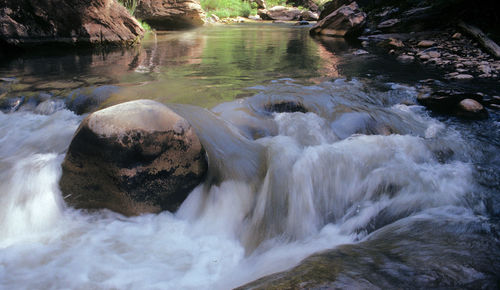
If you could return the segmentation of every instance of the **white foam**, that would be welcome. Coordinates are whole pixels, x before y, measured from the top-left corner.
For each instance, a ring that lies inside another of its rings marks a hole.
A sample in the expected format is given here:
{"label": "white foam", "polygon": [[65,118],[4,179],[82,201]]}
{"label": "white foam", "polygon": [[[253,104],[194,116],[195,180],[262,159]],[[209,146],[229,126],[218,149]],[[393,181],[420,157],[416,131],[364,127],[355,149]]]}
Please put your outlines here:
{"label": "white foam", "polygon": [[[423,137],[404,135],[355,135],[341,141],[328,129],[327,122],[315,114],[287,113],[274,115],[281,135],[260,139],[258,148],[265,147],[265,177],[259,185],[243,180],[224,180],[219,184],[209,187],[201,185],[193,191],[176,214],[166,213],[128,218],[110,212],[86,213],[63,207],[57,185],[61,172],[60,165],[72,134],[81,118],[63,110],[47,117],[30,113],[0,114],[0,167],[0,200],[3,207],[0,213],[0,289],[226,289],[238,286],[267,274],[290,268],[312,253],[344,243],[351,243],[366,233],[374,220],[379,218],[382,225],[423,210],[449,206],[460,206],[472,186],[470,165],[457,161],[439,163]],[[427,137],[439,138],[446,129],[436,122],[439,130]]]}

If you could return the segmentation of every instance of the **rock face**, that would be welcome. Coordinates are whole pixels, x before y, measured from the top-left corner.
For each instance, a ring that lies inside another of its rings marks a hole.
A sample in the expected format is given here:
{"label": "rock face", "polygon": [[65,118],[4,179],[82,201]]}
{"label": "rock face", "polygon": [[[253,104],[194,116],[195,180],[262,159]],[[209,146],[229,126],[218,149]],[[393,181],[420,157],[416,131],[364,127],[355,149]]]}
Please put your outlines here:
{"label": "rock face", "polygon": [[138,22],[128,12],[125,8],[114,0],[91,0],[87,1],[71,0],[62,1],[56,0],[2,0],[0,6],[0,46],[7,45],[13,47],[23,47],[41,44],[60,44],[101,45],[105,44],[120,45],[130,45],[136,43],[144,33]]}
{"label": "rock face", "polygon": [[106,208],[128,216],[146,213],[156,213],[164,210],[175,211],[192,189],[201,182],[207,169],[207,164],[204,150],[190,124],[164,105],[150,100],[137,100],[110,107],[93,113],[83,120],[72,141],[62,166],[64,170],[59,184],[65,200],[69,206],[88,209]]}
{"label": "rock face", "polygon": [[302,11],[300,17],[301,20],[308,21],[317,21],[319,17],[318,14],[310,11]]}
{"label": "rock face", "polygon": [[298,8],[292,7],[276,6],[267,10],[265,9],[259,9],[258,11],[258,15],[264,20],[275,20],[286,21],[299,20],[300,14],[301,16],[301,12]]}
{"label": "rock face", "polygon": [[360,11],[356,1],[347,6],[344,5],[327,16],[318,22],[315,26],[311,28],[310,32],[312,35],[316,34],[332,36],[351,37],[357,36],[361,33],[366,21],[366,14]]}
{"label": "rock face", "polygon": [[324,7],[319,16],[319,20],[324,19],[324,18],[338,9],[342,6],[344,5],[348,5],[354,1],[352,0],[332,0],[334,1],[330,1],[324,4]]}
{"label": "rock face", "polygon": [[205,14],[202,9],[198,0],[140,0],[137,6],[134,14],[137,18],[145,21],[153,28],[169,30],[172,29],[180,29],[201,26],[204,24]]}

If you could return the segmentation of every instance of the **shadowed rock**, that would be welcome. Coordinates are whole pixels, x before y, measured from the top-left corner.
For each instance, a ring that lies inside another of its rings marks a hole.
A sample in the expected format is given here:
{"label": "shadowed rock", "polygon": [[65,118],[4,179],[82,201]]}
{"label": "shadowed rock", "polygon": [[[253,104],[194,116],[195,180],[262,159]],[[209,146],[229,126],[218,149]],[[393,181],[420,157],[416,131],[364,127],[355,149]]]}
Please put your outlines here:
{"label": "shadowed rock", "polygon": [[318,22],[315,26],[311,28],[310,33],[312,36],[317,34],[322,35],[344,37],[353,37],[359,35],[366,22],[366,14],[360,11],[356,1],[347,6],[344,5],[327,16]]}
{"label": "shadowed rock", "polygon": [[323,9],[320,14],[319,17],[320,20],[324,19],[324,18],[338,9],[342,6],[344,5],[348,5],[354,1],[352,0],[334,0],[325,3]]}
{"label": "shadowed rock", "polygon": [[150,100],[138,100],[113,106],[93,113],[83,120],[72,141],[63,165],[63,173],[60,184],[64,199],[70,206],[89,209],[106,208],[128,216],[146,213],[156,213],[164,210],[175,211],[192,189],[202,181],[207,168],[205,152],[189,123],[164,105]]}
{"label": "shadowed rock", "polygon": [[71,44],[101,45],[105,44],[120,45],[129,45],[137,42],[144,32],[137,21],[133,18],[123,6],[112,0],[94,0],[88,1],[68,0],[64,1],[52,0],[40,0],[36,1],[22,0],[4,0],[2,6],[0,3],[0,43],[14,47],[19,46],[23,47],[44,44]]}
{"label": "shadowed rock", "polygon": [[308,111],[302,103],[297,101],[280,101],[282,102],[268,103],[264,105],[264,109],[265,111],[275,113],[273,112],[280,113],[288,113],[299,112],[304,113],[308,112]]}
{"label": "shadowed rock", "polygon": [[488,117],[488,113],[480,103],[473,99],[464,99],[458,104],[457,115],[464,118],[475,119],[481,119],[486,118]]}

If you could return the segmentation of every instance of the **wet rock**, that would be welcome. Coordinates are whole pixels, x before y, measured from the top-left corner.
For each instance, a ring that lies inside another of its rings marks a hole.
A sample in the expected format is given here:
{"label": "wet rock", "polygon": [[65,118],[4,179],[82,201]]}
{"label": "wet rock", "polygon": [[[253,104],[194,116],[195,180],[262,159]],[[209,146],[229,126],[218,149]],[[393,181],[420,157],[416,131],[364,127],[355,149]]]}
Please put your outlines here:
{"label": "wet rock", "polygon": [[34,110],[35,113],[45,115],[50,115],[65,108],[66,108],[64,101],[62,100],[49,99],[42,102],[38,104]]}
{"label": "wet rock", "polygon": [[301,102],[295,101],[280,101],[282,102],[268,103],[264,105],[264,109],[266,112],[273,113],[289,113],[298,112],[305,113],[309,111]]}
{"label": "wet rock", "polygon": [[309,22],[307,21],[302,20],[298,22],[295,24],[300,26],[301,25],[309,25]]}
{"label": "wet rock", "polygon": [[399,8],[395,7],[385,7],[382,11],[382,12],[375,14],[375,18],[376,17],[384,18],[390,16],[395,13],[399,12]]}
{"label": "wet rock", "polygon": [[470,80],[474,78],[472,75],[468,74],[459,74],[454,76],[451,78],[458,80]]}
{"label": "wet rock", "polygon": [[167,30],[170,29],[178,29],[202,26],[204,23],[205,14],[198,0],[139,0],[134,15],[139,19],[144,21],[154,28]]}
{"label": "wet rock", "polygon": [[136,43],[145,32],[138,23],[121,4],[113,0],[91,0],[87,1],[71,0],[62,1],[44,0],[35,1],[25,0],[5,0],[0,7],[0,41],[14,47],[26,47],[43,44],[75,45],[73,44],[94,45],[130,45]]}
{"label": "wet rock", "polygon": [[438,52],[436,51],[430,51],[426,53],[432,58],[438,58],[442,55]]}
{"label": "wet rock", "polygon": [[482,103],[488,106],[495,105],[500,105],[500,96],[491,96],[487,97],[483,97],[483,99]]}
{"label": "wet rock", "polygon": [[473,99],[465,99],[459,102],[458,106],[457,115],[461,117],[474,119],[478,119],[487,118],[488,115],[486,110],[484,108],[480,103]]}
{"label": "wet rock", "polygon": [[330,1],[324,4],[323,10],[321,12],[319,16],[319,20],[324,19],[324,18],[338,9],[342,6],[351,4],[355,0],[332,0],[334,1]]}
{"label": "wet rock", "polygon": [[119,89],[118,87],[109,85],[104,86],[87,88],[83,88],[72,91],[65,100],[66,105],[68,109],[74,112],[79,115],[91,112],[99,108],[100,105],[105,101],[113,94],[117,93]]}
{"label": "wet rock", "polygon": [[365,50],[361,49],[359,49],[355,51],[354,50],[353,55],[362,55],[369,54],[369,52]]}
{"label": "wet rock", "polygon": [[379,29],[389,28],[394,26],[400,22],[402,20],[396,19],[391,19],[384,21],[378,24],[377,27]]}
{"label": "wet rock", "polygon": [[299,20],[300,14],[301,16],[301,12],[298,8],[292,7],[276,6],[269,9],[260,9],[258,10],[258,14],[262,19],[267,20],[277,20],[286,21]]}
{"label": "wet rock", "polygon": [[352,2],[349,6],[342,6],[317,23],[316,25],[311,28],[310,32],[311,36],[317,34],[322,35],[348,37],[356,37],[361,33],[366,22],[366,14],[360,10],[356,2]]}
{"label": "wet rock", "polygon": [[0,110],[4,113],[11,113],[16,111],[22,106],[25,101],[25,97],[15,97],[11,98],[4,98],[0,99]]}
{"label": "wet rock", "polygon": [[[263,289],[426,289],[432,288],[497,289],[499,263],[492,263],[492,252],[497,260],[499,247],[497,242],[484,234],[480,223],[472,224],[449,219],[444,221],[430,222],[421,219],[410,224],[393,223],[382,227],[377,231],[358,243],[341,245],[334,248],[316,253],[303,260],[296,266],[283,272],[275,273],[236,288],[236,290]],[[464,267],[479,276],[475,283],[470,283],[474,278],[450,269],[461,269]],[[370,222],[374,224],[389,217],[383,211],[380,217]],[[459,234],[452,231],[457,227],[465,229]],[[474,250],[464,252],[464,245]],[[483,250],[487,247],[493,247],[491,251]],[[439,227],[440,235],[434,234]],[[435,246],[445,244],[447,248]]]}
{"label": "wet rock", "polygon": [[462,100],[467,99],[472,99],[481,102],[483,97],[479,94],[473,94],[450,90],[440,90],[442,91],[437,91],[430,94],[419,95],[417,98],[417,101],[429,109],[440,112],[446,112],[450,113]]}
{"label": "wet rock", "polygon": [[300,15],[300,19],[302,20],[309,21],[317,21],[319,17],[320,16],[316,13],[309,11],[302,11]]}
{"label": "wet rock", "polygon": [[423,54],[419,54],[419,59],[425,61],[431,59],[431,56],[427,55],[429,54],[424,53]]}
{"label": "wet rock", "polygon": [[184,119],[162,104],[149,100],[137,100],[110,107],[93,113],[83,120],[72,141],[62,166],[63,172],[60,183],[64,199],[68,205],[78,208],[89,209],[106,208],[128,216],[146,213],[156,213],[164,210],[175,211],[192,189],[202,181],[207,168],[204,149],[190,124]]}
{"label": "wet rock", "polygon": [[390,38],[390,40],[388,44],[391,46],[399,48],[404,47],[404,45],[402,41],[398,39],[394,38]]}
{"label": "wet rock", "polygon": [[416,45],[419,47],[426,48],[434,46],[436,43],[433,41],[427,40],[423,40],[421,41]]}
{"label": "wet rock", "polygon": [[397,57],[398,62],[399,61],[405,63],[413,62],[415,58],[416,57],[412,56],[409,55],[404,54]]}
{"label": "wet rock", "polygon": [[479,66],[478,69],[485,74],[486,74],[488,75],[492,73],[492,68],[487,64],[483,64]]}

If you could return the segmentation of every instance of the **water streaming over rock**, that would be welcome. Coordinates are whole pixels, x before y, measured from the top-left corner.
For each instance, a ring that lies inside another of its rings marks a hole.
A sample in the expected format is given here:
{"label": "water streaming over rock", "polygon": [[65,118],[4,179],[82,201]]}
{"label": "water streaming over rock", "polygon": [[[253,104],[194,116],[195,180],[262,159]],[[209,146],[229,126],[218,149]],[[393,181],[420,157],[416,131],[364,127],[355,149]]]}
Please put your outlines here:
{"label": "water streaming over rock", "polygon": [[[108,211],[94,212],[77,211],[65,206],[58,188],[58,180],[61,174],[60,164],[73,133],[82,118],[65,109],[43,115],[36,111],[0,113],[0,200],[2,207],[0,214],[0,288],[11,289],[51,288],[96,289],[197,289],[201,288],[226,289],[244,284],[265,275],[290,268],[311,254],[343,244],[354,244],[376,238],[378,232],[406,224],[409,228],[414,217],[435,222],[459,219],[478,223],[472,209],[480,202],[474,195],[475,185],[469,145],[459,133],[422,113],[422,107],[398,105],[400,99],[415,98],[416,90],[410,87],[389,84],[386,91],[372,89],[360,80],[327,82],[312,86],[299,85],[285,78],[255,89],[262,91],[252,97],[222,104],[210,110],[186,105],[171,105],[173,109],[193,124],[207,152],[210,165],[207,181],[195,189],[177,212],[127,218]],[[450,211],[462,211],[460,215],[444,214]],[[412,242],[403,249],[410,251]]]}

